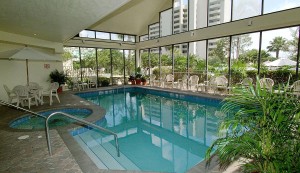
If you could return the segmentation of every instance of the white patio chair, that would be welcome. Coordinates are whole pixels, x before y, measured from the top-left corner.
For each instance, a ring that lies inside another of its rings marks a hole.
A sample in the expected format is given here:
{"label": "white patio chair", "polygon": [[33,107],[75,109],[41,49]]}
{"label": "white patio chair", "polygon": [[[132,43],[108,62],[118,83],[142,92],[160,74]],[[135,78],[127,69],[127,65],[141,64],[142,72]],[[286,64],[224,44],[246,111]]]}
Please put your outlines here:
{"label": "white patio chair", "polygon": [[59,83],[55,82],[52,83],[51,82],[47,90],[43,91],[42,96],[44,99],[44,96],[48,96],[49,98],[50,106],[52,105],[53,101],[53,96],[55,96],[60,104],[60,101],[57,90],[59,87]]}
{"label": "white patio chair", "polygon": [[253,81],[253,79],[249,77],[245,78],[239,83],[236,84],[247,88],[251,85],[252,85]]}
{"label": "white patio chair", "polygon": [[8,96],[8,103],[12,103],[14,99],[17,99],[17,95],[4,84],[3,86]]}
{"label": "white patio chair", "polygon": [[298,80],[294,82],[290,88],[291,88],[291,93],[296,96],[299,97],[300,95],[300,80]]}
{"label": "white patio chair", "polygon": [[30,94],[29,89],[27,86],[17,85],[19,86],[15,86],[12,91],[17,95],[17,106],[19,106],[20,102],[22,106],[24,106],[24,101],[27,101],[28,103],[28,108],[30,109],[32,99],[36,100],[35,101],[35,105],[38,106],[37,101],[35,95]]}
{"label": "white patio chair", "polygon": [[150,81],[149,85],[150,83],[150,86],[155,86],[155,82],[156,76],[157,75],[151,74],[149,79]]}
{"label": "white patio chair", "polygon": [[262,78],[261,80],[260,78],[260,82],[259,80],[261,88],[265,88],[269,90],[272,90],[274,83],[274,81],[270,78]]}
{"label": "white patio chair", "polygon": [[88,81],[87,85],[88,83],[88,88],[92,88],[94,85],[96,89],[98,87],[97,82],[97,77],[92,76],[94,77],[90,77],[89,76]]}
{"label": "white patio chair", "polygon": [[164,86],[165,87],[171,86],[169,87],[173,88],[174,86],[174,78],[173,74],[169,74],[165,77]]}
{"label": "white patio chair", "polygon": [[191,75],[193,76],[190,76],[189,81],[189,90],[193,90],[194,89],[198,91],[198,88],[199,76],[195,75]]}
{"label": "white patio chair", "polygon": [[229,88],[228,88],[227,84],[228,86],[228,79],[224,76],[217,76],[219,77],[215,77],[210,83],[211,88],[212,88],[214,93],[218,92],[220,90],[225,90],[223,91],[227,92]]}
{"label": "white patio chair", "polygon": [[30,94],[34,95],[36,100],[40,102],[42,105],[43,103],[42,94],[43,88],[37,83],[33,82],[29,82],[28,87]]}
{"label": "white patio chair", "polygon": [[181,79],[178,79],[178,83],[177,88],[182,90],[183,89],[187,89],[187,85],[189,80],[188,77],[188,75],[184,74]]}

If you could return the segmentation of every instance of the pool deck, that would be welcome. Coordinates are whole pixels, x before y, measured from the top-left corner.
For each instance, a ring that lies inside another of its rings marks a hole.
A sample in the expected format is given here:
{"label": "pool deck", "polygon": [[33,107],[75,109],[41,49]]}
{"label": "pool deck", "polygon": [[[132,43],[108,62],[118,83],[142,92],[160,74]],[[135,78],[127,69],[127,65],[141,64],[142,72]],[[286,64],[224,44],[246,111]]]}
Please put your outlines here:
{"label": "pool deck", "polygon": [[[0,158],[0,172],[32,172],[75,173],[85,172],[94,173],[137,173],[141,171],[130,171],[102,170],[97,168],[97,167],[85,153],[73,138],[69,135],[68,130],[79,126],[74,124],[64,127],[52,129],[50,131],[50,138],[52,145],[53,156],[49,156],[46,138],[45,130],[38,131],[13,129],[9,127],[9,123],[13,120],[25,114],[24,112],[3,106],[0,106]],[[75,107],[81,107],[88,108],[93,110],[93,114],[85,120],[92,122],[104,116],[105,110],[77,96],[71,91],[67,91],[59,94],[61,102],[60,105],[55,98],[52,106],[49,105],[49,97],[44,99],[44,105],[36,106],[31,106],[31,111],[39,112],[40,111],[58,108]],[[234,172],[235,168],[224,171],[219,170],[216,162],[213,162],[209,168],[205,169],[205,163],[203,162],[197,165],[187,172],[190,173],[205,173]],[[177,90],[160,88],[155,87],[154,89],[164,91],[169,91],[177,93],[196,95],[213,98],[221,99],[225,96],[215,95],[208,95],[204,93]],[[113,87],[98,88],[97,90],[105,90],[119,87],[115,86]],[[20,136],[28,135],[28,139],[18,139]],[[89,89],[81,92],[93,91],[97,89]]]}

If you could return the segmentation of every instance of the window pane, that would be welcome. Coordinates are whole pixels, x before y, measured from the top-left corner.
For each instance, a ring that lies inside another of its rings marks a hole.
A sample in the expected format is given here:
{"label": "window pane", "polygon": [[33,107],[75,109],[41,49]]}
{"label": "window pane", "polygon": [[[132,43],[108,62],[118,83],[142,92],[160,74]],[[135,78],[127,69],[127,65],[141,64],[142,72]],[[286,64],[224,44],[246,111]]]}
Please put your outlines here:
{"label": "window pane", "polygon": [[112,49],[111,51],[112,55],[112,73],[113,71],[112,78],[112,84],[115,85],[119,85],[123,84],[124,80],[124,63],[123,54],[123,50]]}
{"label": "window pane", "polygon": [[172,71],[172,64],[173,66],[172,57],[172,46],[164,46],[166,47],[161,47],[161,76],[165,76],[169,74],[170,74],[174,73]]}
{"label": "window pane", "polygon": [[300,6],[300,1],[298,0],[264,0],[264,12],[263,12],[264,14],[273,12],[287,9],[298,7]]}
{"label": "window pane", "polygon": [[224,38],[214,39],[208,40],[208,79],[209,81],[212,77],[225,76],[228,80],[228,68],[229,48],[229,37],[222,37]]}
{"label": "window pane", "polygon": [[268,31],[264,31],[262,34],[262,47],[260,75],[261,77],[265,77],[272,78],[276,85],[280,83],[286,83],[291,72],[292,76],[291,82],[295,81],[294,80],[296,67],[296,58],[298,46],[298,27],[292,27],[291,28],[287,28]]}
{"label": "window pane", "polygon": [[88,79],[89,77],[96,76],[97,65],[96,62],[96,52],[95,48],[81,48],[81,70],[83,79],[82,80],[84,81]]}
{"label": "window pane", "polygon": [[95,38],[95,31],[92,31],[84,30],[79,33],[79,37],[94,38]]}
{"label": "window pane", "polygon": [[140,50],[140,57],[137,63],[137,67],[140,67],[145,75],[150,75],[149,66],[149,62],[148,49],[143,49],[145,50]]}
{"label": "window pane", "polygon": [[161,79],[160,78],[160,71],[159,56],[159,48],[153,48],[151,49],[150,50],[150,75],[153,74],[155,75],[157,80]]}
{"label": "window pane", "polygon": [[135,42],[135,36],[129,35],[124,35],[124,41],[131,42]]}
{"label": "window pane", "polygon": [[128,83],[128,80],[129,76],[135,73],[135,51],[133,50],[124,50],[125,60],[125,82],[122,82],[126,84]]}
{"label": "window pane", "polygon": [[111,40],[123,41],[123,35],[121,34],[117,34],[111,33]]}
{"label": "window pane", "polygon": [[156,24],[149,25],[149,37],[150,41],[152,39],[154,39],[159,37],[159,23],[154,23]]}
{"label": "window pane", "polygon": [[174,75],[175,81],[182,78],[184,76],[182,75],[187,75],[187,44],[176,44],[178,45],[174,45]]}
{"label": "window pane", "polygon": [[193,30],[199,28],[207,27],[207,1],[199,0],[192,0],[194,1],[190,1],[189,6],[189,30]]}
{"label": "window pane", "polygon": [[149,40],[148,39],[148,35],[142,35],[144,36],[140,36],[140,42],[145,41]]}
{"label": "window pane", "polygon": [[231,0],[209,0],[209,4],[208,18],[208,25],[210,26],[219,24],[228,22],[230,21],[231,9]]}
{"label": "window pane", "polygon": [[[255,81],[258,70],[257,68],[258,66],[259,41],[260,34],[258,33],[250,33],[252,34],[247,34],[234,36],[232,37],[231,50],[231,81],[230,81],[232,85],[235,85],[239,83],[242,83],[245,78],[252,78],[248,80],[250,80]],[[244,84],[241,85],[248,85],[248,83]]]}
{"label": "window pane", "polygon": [[105,79],[107,77],[111,84],[111,62],[110,49],[99,49],[97,50],[98,64],[98,75],[100,80],[99,81],[101,85],[101,81]]}
{"label": "window pane", "polygon": [[161,38],[163,36],[172,35],[172,9],[171,9],[164,11],[160,13],[160,34]]}
{"label": "window pane", "polygon": [[244,1],[238,0],[233,0],[233,8],[232,15],[233,13],[232,20],[236,20],[246,18],[253,16],[256,16],[261,14],[262,2],[262,0],[242,0]]}
{"label": "window pane", "polygon": [[188,0],[174,0],[173,11],[173,34],[175,34],[187,31],[188,29]]}
{"label": "window pane", "polygon": [[194,42],[190,43],[189,48],[189,76],[196,75],[199,77],[199,83],[204,83],[205,80],[206,82],[206,49],[207,51],[206,45],[206,41],[197,41],[199,42]]}
{"label": "window pane", "polygon": [[101,39],[110,39],[110,33],[102,32],[96,32],[96,38]]}
{"label": "window pane", "polygon": [[63,69],[65,74],[70,77],[75,77],[77,78],[81,76],[80,69],[80,64],[79,51],[79,47],[64,47],[64,54],[62,55],[63,59]]}

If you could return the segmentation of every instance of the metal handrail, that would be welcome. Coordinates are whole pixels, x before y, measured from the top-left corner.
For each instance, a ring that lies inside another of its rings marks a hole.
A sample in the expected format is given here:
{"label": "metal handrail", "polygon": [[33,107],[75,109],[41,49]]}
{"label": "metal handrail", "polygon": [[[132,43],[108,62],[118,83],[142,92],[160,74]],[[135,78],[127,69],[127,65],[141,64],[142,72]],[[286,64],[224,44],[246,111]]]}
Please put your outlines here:
{"label": "metal handrail", "polygon": [[18,110],[21,110],[32,114],[36,116],[42,117],[42,118],[46,119],[46,117],[39,114],[35,112],[28,110],[12,104],[4,101],[2,100],[0,100],[0,103],[1,105],[10,107],[15,108]]}
{"label": "metal handrail", "polygon": [[119,149],[118,138],[117,134],[107,129],[101,127],[89,122],[78,118],[69,114],[62,112],[55,112],[51,114],[47,117],[45,124],[46,127],[47,141],[49,153],[52,157],[52,152],[50,140],[49,129],[49,124],[48,122],[50,118],[56,115],[60,114],[72,119],[76,120],[86,125],[92,126],[92,127],[100,130],[110,134],[114,136],[116,151],[117,149],[117,156],[120,157],[120,153]]}

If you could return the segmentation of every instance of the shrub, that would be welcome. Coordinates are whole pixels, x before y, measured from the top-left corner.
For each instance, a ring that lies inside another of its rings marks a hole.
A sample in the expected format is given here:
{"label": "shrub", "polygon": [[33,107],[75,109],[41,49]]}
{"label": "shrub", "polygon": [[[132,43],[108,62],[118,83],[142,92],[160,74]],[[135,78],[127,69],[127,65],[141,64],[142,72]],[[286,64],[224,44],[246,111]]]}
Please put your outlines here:
{"label": "shrub", "polygon": [[103,77],[99,77],[98,80],[100,84],[100,86],[105,87],[105,86],[109,86],[110,82],[110,78]]}

